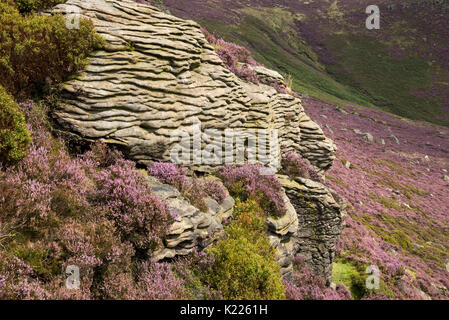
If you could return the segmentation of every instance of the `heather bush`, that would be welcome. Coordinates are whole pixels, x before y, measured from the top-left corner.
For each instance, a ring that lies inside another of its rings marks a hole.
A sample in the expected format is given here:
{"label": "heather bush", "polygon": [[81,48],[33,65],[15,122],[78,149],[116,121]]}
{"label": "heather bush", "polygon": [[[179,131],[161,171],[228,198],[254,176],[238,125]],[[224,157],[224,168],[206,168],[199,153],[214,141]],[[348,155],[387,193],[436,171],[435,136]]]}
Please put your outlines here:
{"label": "heather bush", "polygon": [[201,186],[205,194],[210,197],[216,201],[220,204],[224,201],[227,196],[227,195],[226,191],[221,182],[215,179],[211,178],[208,178],[201,180]]}
{"label": "heather bush", "polygon": [[218,39],[213,35],[203,28],[201,29],[207,40],[214,48],[217,54],[229,70],[235,74],[240,78],[249,82],[257,84],[259,83],[258,77],[254,70],[253,70],[247,65],[255,66],[259,64],[251,57],[251,53],[246,48],[233,43],[227,42],[222,39]]}
{"label": "heather bush", "polygon": [[285,205],[282,192],[282,186],[275,175],[265,175],[261,174],[261,169],[263,169],[263,165],[257,164],[245,164],[241,166],[232,166],[228,165],[220,168],[217,173],[217,176],[221,178],[224,184],[232,196],[240,198],[243,201],[250,199],[257,201],[267,214],[277,216],[282,216],[285,212]]}
{"label": "heather bush", "polygon": [[19,107],[12,98],[7,93],[4,88],[0,85],[0,162],[7,163],[18,161],[25,156],[27,148],[31,141],[30,134],[26,126],[25,118]]}
{"label": "heather bush", "polygon": [[20,99],[40,89],[48,81],[58,82],[85,66],[86,59],[90,51],[102,46],[102,39],[95,33],[93,25],[89,20],[81,19],[79,29],[70,29],[66,28],[64,17],[60,15],[50,16],[21,15],[9,2],[2,0],[0,4],[0,23],[2,27],[2,33],[0,33],[0,84],[15,97]]}
{"label": "heather bush", "polygon": [[139,296],[141,299],[160,300],[168,300],[181,299],[185,297],[184,283],[182,279],[177,278],[170,264],[166,263],[158,263],[154,261],[150,263],[146,262],[142,262],[139,269],[137,282],[140,290]]}
{"label": "heather bush", "polygon": [[[211,251],[215,258],[215,262],[209,273],[210,280],[211,285],[219,289],[225,299],[230,299],[234,300],[239,299],[249,300],[274,299],[284,299],[284,290],[279,272],[279,267],[277,266],[273,256],[266,256],[259,254],[257,245],[251,242],[246,237],[240,237],[235,239],[229,239],[218,243]],[[265,247],[269,246],[269,242],[266,239]]]}
{"label": "heather bush", "polygon": [[188,183],[187,172],[185,168],[176,165],[172,163],[166,162],[154,162],[147,170],[150,175],[154,176],[163,183],[169,184],[175,187],[181,191],[185,189]]}
{"label": "heather bush", "polygon": [[108,167],[114,164],[123,157],[122,153],[117,150],[109,148],[105,143],[98,141],[91,145],[90,150],[85,153],[84,157],[96,163],[98,167],[104,168]]}
{"label": "heather bush", "polygon": [[264,231],[265,225],[265,215],[255,201],[250,200],[244,204],[239,201],[236,206],[238,213],[230,225],[225,228],[227,238],[218,242],[210,251],[214,258],[214,263],[210,266],[205,275],[211,287],[216,288],[220,291],[224,299],[271,299],[284,299],[284,288],[280,274],[280,268],[275,259],[275,253]]}
{"label": "heather bush", "polygon": [[174,269],[177,276],[183,280],[186,294],[189,299],[206,300],[217,300],[223,298],[221,293],[217,288],[212,288],[209,282],[208,273],[205,271],[209,270],[215,261],[213,255],[205,252],[194,249],[190,255],[177,258],[174,263]]}
{"label": "heather bush", "polygon": [[50,297],[50,293],[47,291],[36,277],[32,267],[19,258],[16,257],[9,254],[4,251],[0,251],[0,299],[4,300],[9,299],[22,299],[26,300],[35,299],[46,299]]}
{"label": "heather bush", "polygon": [[342,284],[337,285],[336,290],[333,289],[326,286],[325,280],[321,277],[317,275],[308,267],[300,256],[296,256],[294,263],[294,271],[293,280],[284,280],[286,298],[290,300],[344,300],[351,299],[351,295],[348,289]]}
{"label": "heather bush", "polygon": [[168,206],[151,193],[151,189],[144,175],[136,170],[134,163],[130,161],[120,160],[115,164],[95,174],[94,178],[98,188],[95,196],[97,204],[108,218],[112,219],[124,238],[132,242],[138,250],[154,250],[160,243],[162,237],[167,234],[169,225],[173,219]]}
{"label": "heather bush", "polygon": [[283,155],[281,165],[282,163],[282,172],[292,177],[300,177],[304,178],[311,179],[318,182],[322,182],[322,179],[317,172],[315,168],[311,165],[309,161],[294,153],[290,151]]}
{"label": "heather bush", "polygon": [[185,168],[176,165],[172,163],[154,162],[148,169],[149,174],[158,178],[161,182],[169,184],[177,188],[190,203],[202,211],[207,212],[208,207],[204,200],[207,196],[203,187],[199,180],[194,176],[190,178],[187,176],[187,172]]}
{"label": "heather bush", "polygon": [[[144,268],[140,266],[148,257],[150,252],[165,236],[172,219],[167,206],[153,195],[144,175],[136,169],[133,163],[123,160],[120,154],[99,143],[92,146],[92,150],[81,156],[70,157],[63,143],[50,135],[43,105],[26,101],[20,105],[28,121],[28,126],[33,138],[28,154],[20,161],[6,168],[0,167],[0,254],[0,298],[9,299],[124,299],[177,298],[183,296],[183,286],[168,266],[151,263]],[[65,287],[64,281],[66,277],[63,272],[68,265],[77,265],[80,269],[80,290],[70,290]]]}
{"label": "heather bush", "polygon": [[25,14],[42,11],[42,10],[50,8],[58,4],[66,2],[68,0],[13,0],[16,5],[20,13]]}

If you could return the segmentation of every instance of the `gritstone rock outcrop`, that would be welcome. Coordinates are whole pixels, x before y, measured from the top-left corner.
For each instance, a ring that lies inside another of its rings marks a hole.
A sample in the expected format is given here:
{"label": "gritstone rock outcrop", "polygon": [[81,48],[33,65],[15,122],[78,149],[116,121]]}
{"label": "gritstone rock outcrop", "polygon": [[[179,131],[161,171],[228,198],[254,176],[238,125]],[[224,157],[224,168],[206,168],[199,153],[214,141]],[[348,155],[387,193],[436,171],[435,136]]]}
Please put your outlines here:
{"label": "gritstone rock outcrop", "polygon": [[[293,151],[308,159],[321,173],[330,168],[335,157],[335,144],[325,136],[319,126],[306,115],[299,99],[286,94],[280,94],[270,86],[248,83],[240,79],[227,69],[203,35],[198,24],[163,13],[157,8],[127,0],[70,0],[53,8],[50,12],[64,14],[79,11],[82,17],[91,19],[97,31],[106,41],[105,49],[93,53],[85,70],[77,78],[63,85],[60,101],[53,113],[59,131],[72,138],[90,141],[101,140],[107,143],[120,145],[127,150],[130,158],[142,164],[148,164],[154,161],[170,161],[170,149],[179,142],[171,138],[174,131],[182,129],[191,133],[192,124],[200,122],[203,129],[214,129],[221,131],[228,129],[278,129],[280,152]],[[335,244],[340,232],[341,210],[325,187],[290,181],[284,176],[282,180],[286,191],[287,213],[283,218],[267,220],[270,239],[278,254],[278,261],[285,275],[291,271],[293,256],[296,252],[304,253],[315,269],[329,279]],[[205,247],[213,240],[215,231],[222,229],[223,217],[232,214],[232,201],[228,199],[224,207],[210,204],[211,211],[204,214],[192,206],[173,188],[152,180],[153,187],[158,195],[179,211],[180,218],[173,226],[164,248],[156,253],[158,260],[189,253],[196,246]],[[268,80],[281,81],[282,77],[276,72],[258,66],[256,72]],[[311,202],[316,211],[304,206],[303,201]],[[198,166],[190,166],[195,170],[205,169]]]}

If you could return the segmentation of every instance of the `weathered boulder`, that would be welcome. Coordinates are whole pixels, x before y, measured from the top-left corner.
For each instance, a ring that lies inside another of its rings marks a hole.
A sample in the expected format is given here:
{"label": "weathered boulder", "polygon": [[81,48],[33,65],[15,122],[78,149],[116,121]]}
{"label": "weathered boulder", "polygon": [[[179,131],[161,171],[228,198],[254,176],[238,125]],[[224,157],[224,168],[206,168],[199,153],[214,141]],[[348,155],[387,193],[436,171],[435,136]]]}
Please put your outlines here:
{"label": "weathered boulder", "polygon": [[[154,7],[127,0],[69,0],[49,12],[64,14],[79,11],[81,17],[89,18],[106,41],[104,50],[93,53],[85,70],[75,79],[64,84],[59,101],[53,113],[58,132],[79,141],[92,141],[99,140],[126,148],[128,157],[142,164],[148,164],[154,161],[171,161],[170,151],[176,146],[189,150],[191,155],[197,154],[213,137],[200,131],[201,149],[194,142],[194,125],[200,124],[202,129],[214,129],[220,138],[226,129],[249,131],[256,129],[277,131],[280,152],[274,154],[278,158],[285,151],[294,151],[310,161],[321,173],[330,168],[335,157],[336,146],[333,141],[327,138],[319,126],[306,115],[299,99],[287,94],[281,94],[269,85],[257,85],[243,81],[227,69],[203,35],[198,24],[169,15]],[[294,253],[300,252],[317,272],[329,280],[337,237],[341,231],[341,208],[325,186],[308,180],[293,181],[282,175],[281,180],[285,189],[286,214],[280,218],[268,218],[267,223],[270,241],[276,249],[278,262],[281,266],[283,275],[291,274]],[[158,261],[190,253],[195,247],[204,248],[220,237],[224,222],[232,215],[233,199],[229,197],[220,205],[211,199],[207,199],[209,211],[204,213],[194,207],[175,189],[149,177],[154,193],[167,202],[178,215],[162,248],[153,255]],[[276,72],[260,67],[255,70],[267,82],[283,82],[282,76]],[[206,165],[194,161],[184,164],[195,170],[208,171],[210,167],[224,164],[223,158],[219,163]],[[188,143],[180,143],[179,131],[189,134]]]}
{"label": "weathered boulder", "polygon": [[332,273],[332,263],[335,257],[336,245],[342,230],[343,226],[342,220],[345,214],[345,205],[339,200],[335,199],[330,190],[322,184],[311,180],[300,178],[293,180],[286,176],[279,175],[278,177],[285,190],[287,195],[297,214],[298,220],[298,227],[292,238],[294,246],[293,251],[304,257],[304,259],[317,274],[324,276],[324,277],[330,285]]}
{"label": "weathered boulder", "polygon": [[[220,204],[211,198],[205,199],[209,209],[207,212],[202,212],[190,204],[181,194],[177,189],[169,185],[162,183],[155,178],[150,176],[148,180],[154,194],[167,203],[172,211],[178,216],[175,221],[171,226],[170,231],[163,244],[163,247],[153,253],[153,258],[159,261],[189,254],[196,248],[203,249],[212,244],[213,242],[222,238],[224,226],[229,220],[233,213],[234,200],[230,195]],[[291,275],[292,271],[292,265],[295,252],[295,243],[293,237],[296,233],[298,228],[298,218],[295,209],[290,202],[286,194],[284,192],[284,199],[287,209],[285,215],[281,217],[271,217],[267,218],[267,228],[270,241],[276,251],[276,258],[278,263],[281,267],[281,274],[285,277]]]}
{"label": "weathered boulder", "polygon": [[164,247],[156,251],[153,256],[157,260],[161,260],[189,254],[195,248],[204,248],[220,237],[220,233],[223,229],[223,223],[232,216],[234,201],[232,197],[228,196],[220,206],[215,200],[208,198],[206,201],[209,208],[209,212],[203,212],[190,204],[180,193],[176,188],[162,183],[155,178],[150,176],[148,180],[154,194],[167,203],[172,211],[177,215],[176,221],[172,225],[169,233],[164,242]]}
{"label": "weathered boulder", "polygon": [[[305,113],[300,100],[286,94],[279,94],[271,87],[264,85],[258,86],[242,81],[227,69],[203,35],[198,24],[166,14],[154,7],[127,0],[70,0],[53,8],[51,12],[65,14],[77,8],[81,16],[92,20],[97,30],[106,40],[106,48],[93,54],[86,69],[78,78],[65,84],[61,94],[61,100],[54,113],[55,120],[60,126],[59,130],[70,133],[72,137],[88,140],[100,139],[111,144],[119,144],[128,149],[130,158],[145,164],[155,160],[170,161],[170,150],[180,142],[172,136],[181,129],[191,134],[193,123],[201,123],[202,129],[215,129],[222,133],[225,129],[278,129],[281,148],[294,150],[310,160],[312,164],[323,170],[330,167],[334,158],[335,145]],[[260,67],[259,72],[279,81],[283,77],[276,72]]]}
{"label": "weathered boulder", "polygon": [[284,201],[286,205],[286,213],[281,217],[271,217],[267,218],[267,223],[269,239],[276,252],[277,263],[281,266],[281,273],[283,277],[291,277],[293,270],[293,262],[295,254],[295,249],[296,249],[294,236],[298,229],[298,217],[294,207],[285,193],[284,194]]}

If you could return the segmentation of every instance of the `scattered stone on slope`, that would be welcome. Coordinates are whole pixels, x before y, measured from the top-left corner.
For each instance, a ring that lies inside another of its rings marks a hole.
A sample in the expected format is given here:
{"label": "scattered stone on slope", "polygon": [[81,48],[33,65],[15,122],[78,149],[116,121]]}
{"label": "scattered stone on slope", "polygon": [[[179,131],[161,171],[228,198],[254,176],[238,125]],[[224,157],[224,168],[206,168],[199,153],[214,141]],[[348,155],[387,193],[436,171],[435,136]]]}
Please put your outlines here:
{"label": "scattered stone on slope", "polygon": [[248,65],[257,75],[258,79],[263,83],[271,85],[272,84],[276,84],[282,87],[285,87],[285,80],[283,76],[276,71],[272,70],[269,69],[263,66],[252,66]]}
{"label": "scattered stone on slope", "polygon": [[400,144],[399,140],[396,136],[392,134],[393,135],[389,135],[389,139],[390,137],[396,144]]}
{"label": "scattered stone on slope", "polygon": [[364,133],[363,136],[366,141],[370,142],[374,142],[374,138],[372,134],[368,133]]}

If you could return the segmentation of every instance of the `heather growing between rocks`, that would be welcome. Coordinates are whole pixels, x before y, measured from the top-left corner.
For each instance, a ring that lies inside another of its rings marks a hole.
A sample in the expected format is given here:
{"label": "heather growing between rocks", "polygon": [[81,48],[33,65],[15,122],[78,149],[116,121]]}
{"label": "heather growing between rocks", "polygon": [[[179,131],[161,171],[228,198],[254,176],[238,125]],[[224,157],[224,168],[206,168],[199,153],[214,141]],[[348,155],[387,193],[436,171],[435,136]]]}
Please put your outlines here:
{"label": "heather growing between rocks", "polygon": [[224,299],[239,300],[261,300],[266,299],[270,300],[285,299],[284,288],[280,274],[280,267],[276,263],[274,251],[265,232],[265,214],[257,202],[252,199],[242,203],[238,199],[234,211],[233,221],[225,228],[226,239],[221,240],[209,251],[213,256],[214,261],[205,272],[205,276],[210,287],[215,288],[221,293]]}
{"label": "heather growing between rocks", "polygon": [[241,166],[237,166],[227,165],[218,170],[217,175],[222,181],[232,196],[239,198],[243,201],[250,200],[254,200],[258,202],[267,215],[282,216],[285,212],[285,204],[283,200],[281,183],[280,184],[275,175],[263,175],[263,165],[259,164],[245,164]]}
{"label": "heather growing between rocks", "polygon": [[213,45],[216,52],[228,69],[242,79],[254,83],[258,85],[259,81],[257,74],[247,65],[254,66],[258,65],[256,61],[251,57],[251,53],[245,48],[241,46],[226,41],[222,39],[217,39],[213,34],[209,33],[206,29],[202,28],[202,31],[206,37],[207,41],[212,45]]}
{"label": "heather growing between rocks", "polygon": [[205,211],[209,210],[205,202],[205,198],[209,197],[221,204],[226,197],[226,192],[219,181],[212,179],[198,179],[194,174],[193,177],[189,177],[186,168],[167,162],[155,162],[147,168],[149,174],[157,178],[162,182],[173,186],[177,188],[191,204],[201,210]]}
{"label": "heather growing between rocks", "polygon": [[[28,153],[23,160],[0,171],[0,239],[1,249],[0,272],[1,276],[0,298],[5,299],[169,299],[180,298],[184,296],[183,282],[176,277],[169,265],[148,260],[151,252],[161,243],[173,219],[167,205],[153,195],[144,175],[136,169],[133,163],[125,160],[116,152],[106,155],[109,151],[103,146],[98,145],[84,155],[73,157],[69,155],[63,144],[48,132],[48,124],[40,115],[44,114],[39,104],[28,102],[22,105],[33,140]],[[64,271],[68,265],[77,265],[80,270],[80,290],[71,291],[65,288],[64,282],[66,278]],[[99,159],[108,159],[100,164]]]}
{"label": "heather growing between rocks", "polygon": [[261,65],[251,56],[251,52],[246,48],[231,42],[228,42],[221,38],[217,38],[203,27],[201,30],[209,43],[213,46],[217,54],[229,70],[241,79],[256,84],[263,83],[273,87],[280,93],[285,94],[297,95],[285,82],[281,84],[277,82],[266,81],[260,78],[254,70],[253,68]]}
{"label": "heather growing between rocks", "polygon": [[85,19],[81,19],[79,29],[68,29],[64,17],[60,15],[51,16],[41,15],[21,15],[11,2],[3,0],[0,3],[0,22],[2,29],[0,36],[0,84],[17,99],[22,99],[43,90],[52,83],[62,81],[72,74],[84,68],[89,53],[102,46],[103,40],[96,34],[92,23]]}
{"label": "heather growing between rocks", "polygon": [[293,152],[289,151],[283,155],[281,165],[282,163],[282,172],[288,175],[293,178],[298,177],[306,178],[307,179],[311,179],[318,182],[322,182],[323,179],[318,174],[316,169],[310,164],[310,162],[298,155]]}

